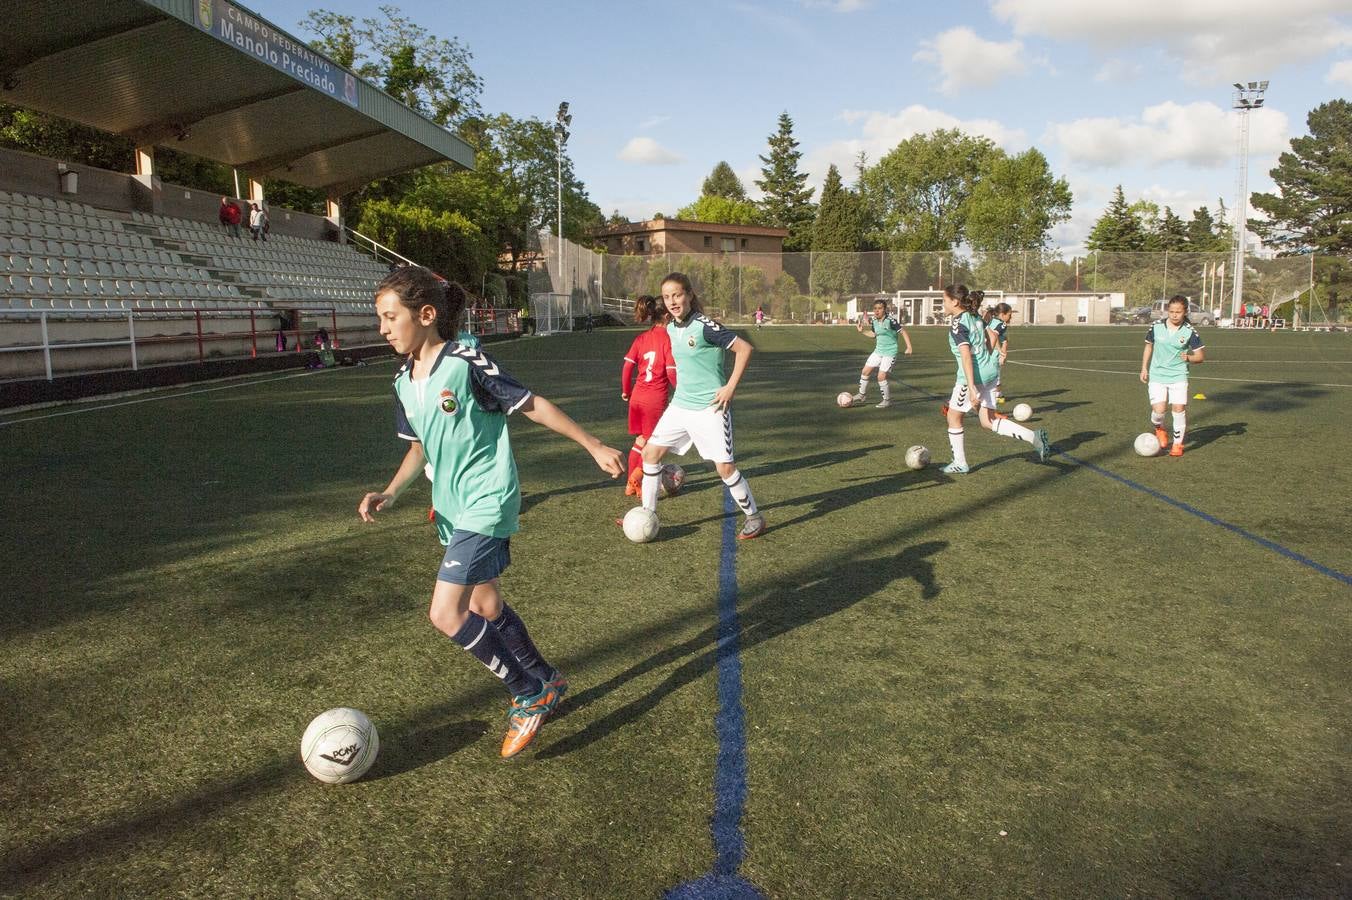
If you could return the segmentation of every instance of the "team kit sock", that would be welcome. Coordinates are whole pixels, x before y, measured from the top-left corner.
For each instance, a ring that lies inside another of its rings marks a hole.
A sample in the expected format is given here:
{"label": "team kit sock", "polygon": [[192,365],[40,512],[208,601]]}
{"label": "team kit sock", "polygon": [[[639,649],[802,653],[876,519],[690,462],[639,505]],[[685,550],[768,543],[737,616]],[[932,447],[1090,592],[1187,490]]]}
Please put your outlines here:
{"label": "team kit sock", "polygon": [[499,629],[491,626],[488,621],[476,613],[470,612],[464,625],[451,639],[467,651],[504,682],[509,691],[515,696],[536,695],[542,690],[543,680],[529,673],[508,647]]}
{"label": "team kit sock", "polygon": [[1182,444],[1186,430],[1186,412],[1173,412],[1173,439],[1176,444]]}
{"label": "team kit sock", "polygon": [[660,478],[662,470],[661,464],[657,463],[650,464],[645,461],[642,465],[643,475],[641,494],[642,506],[655,512],[660,486]]}
{"label": "team kit sock", "polygon": [[1011,437],[1029,443],[1035,443],[1034,432],[1008,418],[998,418],[993,424],[993,432],[998,435]]}
{"label": "team kit sock", "polygon": [[638,469],[642,468],[642,460],[641,449],[636,445],[630,449],[628,456],[628,466],[626,472],[626,476]]}
{"label": "team kit sock", "polygon": [[758,510],[747,481],[739,470],[734,470],[731,474],[722,479],[734,499],[744,514],[749,517],[756,515]]}
{"label": "team kit sock", "polygon": [[884,401],[890,401],[890,385],[888,381],[884,380],[880,380],[879,383],[880,392]]}
{"label": "team kit sock", "polygon": [[866,396],[868,384],[868,377],[860,377],[858,395],[862,397]]}
{"label": "team kit sock", "polygon": [[1165,414],[1162,412],[1155,412],[1153,409],[1150,416],[1150,420],[1154,428],[1162,428],[1165,420]]}
{"label": "team kit sock", "polygon": [[953,457],[953,462],[961,466],[966,466],[967,462],[965,457],[964,432],[962,428],[955,429],[949,428],[948,435]]}
{"label": "team kit sock", "polygon": [[532,675],[547,682],[557,671],[544,659],[531,639],[524,623],[516,612],[504,601],[500,616],[491,622],[501,635],[504,643],[520,664]]}

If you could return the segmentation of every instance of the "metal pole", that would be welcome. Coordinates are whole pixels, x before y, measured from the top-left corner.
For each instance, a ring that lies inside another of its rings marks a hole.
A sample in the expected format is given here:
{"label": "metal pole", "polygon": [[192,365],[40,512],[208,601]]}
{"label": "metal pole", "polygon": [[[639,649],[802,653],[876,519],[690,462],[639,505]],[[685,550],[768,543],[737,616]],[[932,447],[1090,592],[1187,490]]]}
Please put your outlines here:
{"label": "metal pole", "polygon": [[130,310],[128,313],[129,337],[133,371],[138,370],[138,362],[136,344],[134,329],[134,315]]}
{"label": "metal pole", "polygon": [[201,311],[195,311],[196,329],[197,344],[199,355],[199,364],[204,363],[204,356],[203,337],[201,317]]}
{"label": "metal pole", "polygon": [[1232,312],[1243,303],[1243,292],[1247,205],[1247,177],[1249,134],[1249,110],[1243,107],[1240,111],[1241,135],[1241,154],[1236,228],[1237,244],[1233,282],[1234,289],[1233,293]]}
{"label": "metal pole", "polygon": [[250,309],[250,322],[251,344],[251,358],[257,358],[257,335],[255,314],[255,310]]}
{"label": "metal pole", "polygon": [[46,380],[53,381],[53,373],[51,359],[51,352],[47,322],[47,314],[45,311],[40,313],[40,321],[46,376]]}
{"label": "metal pole", "polygon": [[1163,287],[1162,297],[1166,299],[1169,295],[1168,282],[1168,252],[1167,248],[1164,252]]}

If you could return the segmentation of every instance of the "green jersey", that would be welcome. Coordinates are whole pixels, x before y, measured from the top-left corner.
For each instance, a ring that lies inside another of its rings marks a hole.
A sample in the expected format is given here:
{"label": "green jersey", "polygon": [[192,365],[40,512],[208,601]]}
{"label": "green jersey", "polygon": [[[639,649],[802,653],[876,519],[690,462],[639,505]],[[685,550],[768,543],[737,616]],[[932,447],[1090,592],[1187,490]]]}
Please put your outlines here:
{"label": "green jersey", "polygon": [[421,442],[433,481],[432,492],[438,536],[445,545],[455,529],[496,537],[507,537],[517,531],[521,494],[507,426],[507,415],[521,407],[533,394],[497,366],[496,362],[481,352],[447,342],[426,378],[412,380],[412,359],[401,367],[394,380],[397,432],[402,439]]}
{"label": "green jersey", "polygon": [[972,349],[974,375],[980,384],[994,383],[999,378],[999,363],[998,354],[990,350],[986,336],[985,324],[979,316],[969,312],[962,312],[952,323],[948,337],[950,348],[957,363],[956,380],[958,384],[967,384],[966,376],[962,363],[961,345],[966,344]]}
{"label": "green jersey", "polygon": [[895,357],[898,353],[898,336],[901,326],[893,316],[887,316],[882,319],[870,317],[870,322],[875,340],[874,352],[883,357]]}
{"label": "green jersey", "polygon": [[1149,381],[1162,384],[1171,384],[1188,381],[1189,365],[1181,354],[1204,347],[1200,337],[1190,324],[1183,323],[1176,329],[1171,329],[1166,319],[1151,324],[1146,335],[1146,342],[1153,345],[1148,374]]}
{"label": "green jersey", "polygon": [[723,353],[738,340],[736,334],[701,314],[692,314],[683,322],[670,321],[667,325],[677,377],[676,388],[670,404],[685,409],[701,409],[712,406],[716,392],[724,385]]}

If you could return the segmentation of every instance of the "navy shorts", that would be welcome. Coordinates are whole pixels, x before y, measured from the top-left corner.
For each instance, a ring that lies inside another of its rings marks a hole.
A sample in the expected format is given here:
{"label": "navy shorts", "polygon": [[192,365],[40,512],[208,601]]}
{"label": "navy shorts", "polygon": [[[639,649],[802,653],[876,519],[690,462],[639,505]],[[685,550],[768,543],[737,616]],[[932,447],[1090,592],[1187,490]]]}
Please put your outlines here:
{"label": "navy shorts", "polygon": [[438,580],[460,585],[475,585],[491,581],[499,576],[510,564],[510,538],[493,537],[458,529],[453,531],[437,576]]}

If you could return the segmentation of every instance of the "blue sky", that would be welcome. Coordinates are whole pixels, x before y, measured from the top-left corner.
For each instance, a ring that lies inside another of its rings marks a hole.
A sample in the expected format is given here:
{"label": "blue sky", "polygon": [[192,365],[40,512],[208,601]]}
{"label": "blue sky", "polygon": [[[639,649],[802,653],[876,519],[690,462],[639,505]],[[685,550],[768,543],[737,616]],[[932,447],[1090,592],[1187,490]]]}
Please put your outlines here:
{"label": "blue sky", "polygon": [[[927,4],[866,0],[735,0],[731,2],[502,2],[403,0],[401,10],[439,36],[457,38],[472,51],[485,111],[552,119],[560,100],[569,100],[574,118],[569,153],[592,198],[608,215],[615,208],[633,219],[675,210],[697,198],[701,182],[718,161],[727,160],[751,189],[779,113],[788,111],[815,185],[834,161],[849,181],[860,149],[873,161],[910,135],[948,126],[987,136],[1014,153],[1036,145],[1076,196],[1073,217],[1053,234],[1056,246],[1078,247],[1120,182],[1130,200],[1148,198],[1185,216],[1198,205],[1236,205],[1238,130],[1231,104],[1234,81],[1270,80],[1266,108],[1250,115],[1250,190],[1270,190],[1268,172],[1291,137],[1306,133],[1305,116],[1320,102],[1352,95],[1352,11],[1347,0],[1000,0]],[[371,16],[372,6],[343,0],[318,5],[288,0],[253,0],[256,11],[293,31],[310,8]]]}

